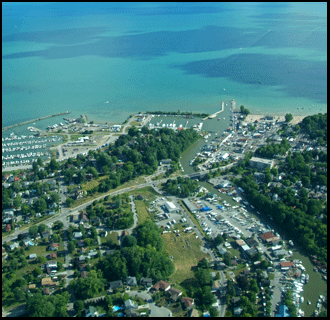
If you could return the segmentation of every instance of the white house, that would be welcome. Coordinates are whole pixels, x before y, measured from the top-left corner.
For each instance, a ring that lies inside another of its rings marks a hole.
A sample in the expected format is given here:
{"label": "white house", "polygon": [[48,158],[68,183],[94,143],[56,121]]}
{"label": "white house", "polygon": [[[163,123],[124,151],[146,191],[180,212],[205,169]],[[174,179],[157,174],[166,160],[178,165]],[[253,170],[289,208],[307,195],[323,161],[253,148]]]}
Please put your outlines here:
{"label": "white house", "polygon": [[80,232],[74,232],[73,235],[74,238],[78,239],[82,238],[82,233]]}

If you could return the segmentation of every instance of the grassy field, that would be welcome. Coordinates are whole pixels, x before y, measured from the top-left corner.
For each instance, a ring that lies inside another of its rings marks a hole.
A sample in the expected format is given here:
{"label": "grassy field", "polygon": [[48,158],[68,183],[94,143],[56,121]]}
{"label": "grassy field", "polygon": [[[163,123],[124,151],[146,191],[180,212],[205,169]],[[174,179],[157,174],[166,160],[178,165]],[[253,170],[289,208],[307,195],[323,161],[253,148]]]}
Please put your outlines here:
{"label": "grassy field", "polygon": [[106,237],[102,237],[100,238],[101,240],[101,244],[108,242],[110,240],[111,240],[118,245],[119,245],[118,236],[118,232],[111,231],[113,232],[109,232]]}
{"label": "grassy field", "polygon": [[146,208],[147,203],[142,200],[135,200],[135,204],[138,217],[138,223],[141,224],[145,221],[148,220],[152,220],[151,216],[148,212]]}
{"label": "grassy field", "polygon": [[87,135],[77,134],[73,134],[70,136],[70,140],[73,141],[77,141],[79,137],[80,138],[85,136]]}
{"label": "grassy field", "polygon": [[[170,277],[170,281],[178,285],[185,280],[194,277],[192,267],[197,265],[197,264],[203,257],[210,258],[208,254],[202,252],[201,249],[202,244],[202,240],[198,238],[196,240],[196,236],[195,232],[189,233],[180,232],[180,236],[178,238],[173,232],[161,235],[165,250],[168,254],[174,258],[173,261],[175,265],[175,271]],[[182,230],[182,226],[177,224],[176,229]],[[190,247],[187,245],[189,243]]]}
{"label": "grassy field", "polygon": [[147,188],[140,189],[132,192],[130,193],[135,195],[135,196],[139,195],[143,196],[143,200],[139,200],[135,199],[135,204],[138,217],[138,224],[140,224],[147,220],[154,220],[154,213],[150,212],[150,214],[147,210],[147,207],[149,207],[151,201],[155,200],[156,196],[159,195],[154,189],[150,187],[145,187]]}

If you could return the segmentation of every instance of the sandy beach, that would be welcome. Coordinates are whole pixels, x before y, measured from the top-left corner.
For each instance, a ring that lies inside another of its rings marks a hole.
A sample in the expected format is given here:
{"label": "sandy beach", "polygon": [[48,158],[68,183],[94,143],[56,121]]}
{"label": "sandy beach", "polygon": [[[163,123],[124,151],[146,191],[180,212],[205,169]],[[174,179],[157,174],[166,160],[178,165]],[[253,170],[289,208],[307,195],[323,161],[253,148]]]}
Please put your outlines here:
{"label": "sandy beach", "polygon": [[[265,115],[255,114],[250,114],[246,117],[245,122],[246,122],[250,123],[261,119],[265,117]],[[289,122],[291,123],[289,124],[293,124],[293,125],[297,124],[303,120],[303,119],[308,116],[293,116],[293,120]],[[274,116],[274,121],[278,120],[279,121],[285,121],[285,116]]]}

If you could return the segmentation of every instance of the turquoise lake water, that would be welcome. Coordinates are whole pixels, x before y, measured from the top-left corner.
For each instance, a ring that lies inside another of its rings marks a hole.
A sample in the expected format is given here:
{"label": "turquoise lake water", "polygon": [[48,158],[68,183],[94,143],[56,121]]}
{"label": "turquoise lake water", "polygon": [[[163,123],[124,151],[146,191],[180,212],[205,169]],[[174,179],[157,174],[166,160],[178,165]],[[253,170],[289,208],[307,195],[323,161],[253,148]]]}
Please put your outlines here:
{"label": "turquoise lake water", "polygon": [[109,3],[36,3],[26,4],[2,3],[2,122],[3,126],[59,112],[71,111],[71,116],[86,114],[89,120],[117,123],[123,121],[132,113],[148,110],[187,111],[212,113],[219,110],[221,101],[235,99],[238,106],[243,105],[254,113],[306,115],[327,111],[327,5],[323,3]]}

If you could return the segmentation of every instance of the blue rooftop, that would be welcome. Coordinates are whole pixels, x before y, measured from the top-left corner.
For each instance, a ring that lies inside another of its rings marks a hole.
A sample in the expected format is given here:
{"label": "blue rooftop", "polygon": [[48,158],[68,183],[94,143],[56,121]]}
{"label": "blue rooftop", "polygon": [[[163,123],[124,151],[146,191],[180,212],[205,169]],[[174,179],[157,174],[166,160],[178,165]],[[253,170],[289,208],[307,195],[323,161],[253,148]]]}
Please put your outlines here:
{"label": "blue rooftop", "polygon": [[279,314],[276,314],[276,317],[290,317],[290,313],[288,311],[288,307],[286,305],[282,305],[280,306],[280,310]]}

